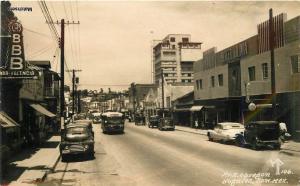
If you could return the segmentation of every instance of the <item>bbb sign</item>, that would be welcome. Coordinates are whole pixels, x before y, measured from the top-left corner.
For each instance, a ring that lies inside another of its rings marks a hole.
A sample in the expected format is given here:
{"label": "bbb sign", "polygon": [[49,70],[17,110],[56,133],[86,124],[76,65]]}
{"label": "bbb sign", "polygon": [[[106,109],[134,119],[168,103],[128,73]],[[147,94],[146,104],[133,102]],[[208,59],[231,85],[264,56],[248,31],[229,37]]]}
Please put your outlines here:
{"label": "bbb sign", "polygon": [[23,39],[22,33],[23,29],[21,23],[18,22],[14,20],[12,20],[8,25],[8,30],[11,36],[10,39],[10,46],[8,50],[8,54],[9,54],[8,58],[5,62],[5,66],[0,68],[0,78],[5,79],[29,79],[38,78],[38,72],[39,71],[28,68],[28,64],[25,60],[24,54]]}
{"label": "bbb sign", "polygon": [[24,57],[22,44],[22,35],[21,37],[22,31],[23,29],[21,24],[15,21],[14,21],[9,24],[9,30],[12,34],[12,38],[11,53],[10,61],[8,70],[9,69],[12,70],[23,70],[25,66],[24,61]]}

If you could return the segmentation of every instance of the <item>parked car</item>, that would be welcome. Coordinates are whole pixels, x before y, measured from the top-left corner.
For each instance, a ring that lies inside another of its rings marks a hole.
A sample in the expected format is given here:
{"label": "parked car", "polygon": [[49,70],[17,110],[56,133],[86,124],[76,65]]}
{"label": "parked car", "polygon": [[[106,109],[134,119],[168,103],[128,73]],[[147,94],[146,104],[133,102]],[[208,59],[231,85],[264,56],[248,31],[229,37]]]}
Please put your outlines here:
{"label": "parked car", "polygon": [[74,123],[72,123],[68,125],[62,131],[61,137],[60,150],[62,161],[66,160],[67,155],[77,155],[82,154],[87,155],[91,157],[94,157],[94,137],[92,129],[86,124]]}
{"label": "parked car", "polygon": [[100,112],[96,112],[91,114],[93,115],[92,119],[93,123],[100,123],[101,121],[101,113]]}
{"label": "parked car", "polygon": [[86,114],[84,113],[78,113],[80,114],[76,114],[74,117],[75,121],[76,120],[86,119]]}
{"label": "parked car", "polygon": [[135,122],[135,125],[145,125],[146,124],[145,120],[145,116],[142,114],[137,113],[137,115],[136,113],[134,118]]}
{"label": "parked car", "polygon": [[230,142],[234,142],[237,133],[238,134],[244,132],[244,127],[241,123],[231,122],[221,122],[217,124],[213,130],[208,130],[207,134],[209,141],[213,141]]}
{"label": "parked car", "polygon": [[280,149],[281,145],[280,138],[280,134],[279,123],[276,121],[253,121],[245,125],[245,129],[244,133],[237,134],[236,140],[235,140],[237,145],[240,146],[245,146],[249,145],[252,149],[256,150],[262,147],[266,147],[270,146],[274,148],[275,149]]}
{"label": "parked car", "polygon": [[153,126],[158,127],[160,120],[159,122],[160,118],[158,115],[152,115],[154,116],[150,116],[149,119],[148,127],[151,128],[155,127]]}
{"label": "parked car", "polygon": [[160,130],[173,130],[173,131],[175,130],[175,126],[173,121],[171,117],[162,117],[164,118],[160,118],[158,128]]}
{"label": "parked car", "polygon": [[88,126],[91,131],[93,132],[92,128],[93,130],[92,120],[83,119],[81,120],[73,120],[75,121],[71,123],[72,125],[79,124]]}

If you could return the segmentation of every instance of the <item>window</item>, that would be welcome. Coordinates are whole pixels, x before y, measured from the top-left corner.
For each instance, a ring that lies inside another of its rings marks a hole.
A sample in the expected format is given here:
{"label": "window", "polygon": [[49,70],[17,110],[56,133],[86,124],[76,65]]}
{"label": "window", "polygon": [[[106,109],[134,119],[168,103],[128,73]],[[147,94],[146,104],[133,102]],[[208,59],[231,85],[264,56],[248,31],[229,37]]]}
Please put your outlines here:
{"label": "window", "polygon": [[263,63],[262,66],[262,73],[263,79],[268,79],[268,64],[267,63]]}
{"label": "window", "polygon": [[251,66],[253,67],[249,67],[248,70],[249,77],[249,81],[255,81],[255,66]]}
{"label": "window", "polygon": [[175,45],[172,45],[172,49],[175,49]]}
{"label": "window", "polygon": [[196,85],[198,91],[199,89],[199,80],[196,80]]}
{"label": "window", "polygon": [[293,55],[295,56],[291,56],[291,61],[292,71],[293,75],[295,73],[300,73],[300,63],[299,56],[297,55]]}
{"label": "window", "polygon": [[182,38],[182,42],[184,43],[188,43],[189,42],[189,38],[184,38],[186,37]]}
{"label": "window", "polygon": [[223,74],[219,74],[218,76],[218,80],[219,86],[223,86]]}
{"label": "window", "polygon": [[202,89],[203,89],[202,83],[202,79],[200,79],[199,82],[199,88]]}
{"label": "window", "polygon": [[190,77],[191,77],[191,73],[188,73],[187,76]]}
{"label": "window", "polygon": [[176,55],[176,52],[166,51],[164,51],[163,54],[165,56],[172,56]]}
{"label": "window", "polygon": [[175,42],[175,37],[171,37],[170,40],[170,42]]}
{"label": "window", "polygon": [[191,83],[193,81],[190,79],[188,79],[187,82]]}
{"label": "window", "polygon": [[215,77],[213,76],[211,76],[211,86],[214,87],[215,87]]}

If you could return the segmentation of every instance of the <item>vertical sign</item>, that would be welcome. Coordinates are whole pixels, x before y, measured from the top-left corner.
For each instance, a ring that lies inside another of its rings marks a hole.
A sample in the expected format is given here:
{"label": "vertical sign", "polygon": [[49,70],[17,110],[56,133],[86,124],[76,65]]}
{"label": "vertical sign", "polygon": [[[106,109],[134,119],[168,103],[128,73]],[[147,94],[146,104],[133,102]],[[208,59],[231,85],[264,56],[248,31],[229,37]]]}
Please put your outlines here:
{"label": "vertical sign", "polygon": [[7,61],[6,62],[5,66],[0,68],[0,78],[7,79],[21,79],[32,78],[36,76],[38,76],[38,72],[36,70],[28,69],[27,63],[26,63],[24,55],[23,38],[22,33],[23,29],[21,24],[15,20],[13,20],[8,24],[8,28],[10,35],[10,45],[8,53],[9,56]]}

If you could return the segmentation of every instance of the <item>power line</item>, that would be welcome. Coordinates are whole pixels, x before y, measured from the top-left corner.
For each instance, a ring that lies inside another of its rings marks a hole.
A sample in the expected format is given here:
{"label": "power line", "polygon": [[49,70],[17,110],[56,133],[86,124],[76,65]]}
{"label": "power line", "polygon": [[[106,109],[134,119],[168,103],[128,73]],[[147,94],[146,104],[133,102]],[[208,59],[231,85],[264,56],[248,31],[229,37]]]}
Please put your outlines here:
{"label": "power line", "polygon": [[32,30],[27,28],[23,27],[24,31],[27,31],[38,35],[42,36],[46,38],[52,39],[52,37],[46,34],[35,31]]}

